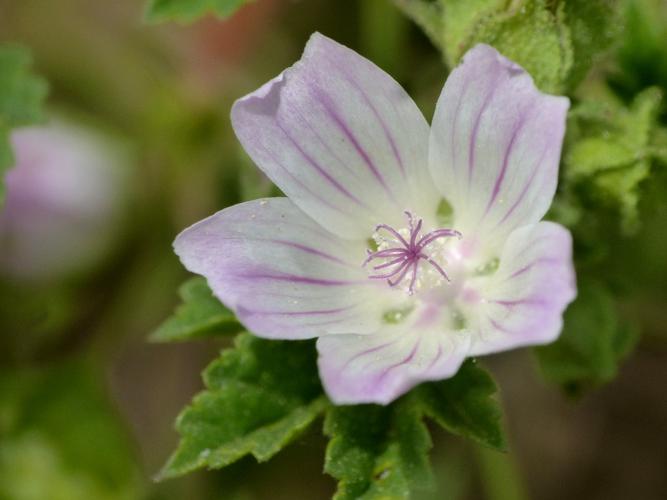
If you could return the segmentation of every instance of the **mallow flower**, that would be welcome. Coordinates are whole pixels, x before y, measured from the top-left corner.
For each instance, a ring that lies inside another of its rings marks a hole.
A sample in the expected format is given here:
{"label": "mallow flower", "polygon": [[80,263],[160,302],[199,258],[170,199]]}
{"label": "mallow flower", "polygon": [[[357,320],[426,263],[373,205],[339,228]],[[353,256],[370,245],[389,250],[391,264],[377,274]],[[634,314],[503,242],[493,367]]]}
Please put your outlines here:
{"label": "mallow flower", "polygon": [[215,295],[235,312],[240,320],[253,334],[270,339],[317,339],[320,375],[327,394],[335,404],[388,403],[419,383],[453,376],[466,358],[551,341],[561,333],[563,311],[576,295],[570,232],[558,224],[541,221],[553,199],[569,99],[540,93],[525,70],[486,45],[476,45],[451,73],[439,98],[431,128],[407,93],[389,75],[353,51],[317,33],[308,42],[301,60],[254,92],[236,101],[231,112],[233,128],[249,156],[288,197],[256,200],[229,207],[183,231],[174,242],[175,250],[188,270],[205,276]]}
{"label": "mallow flower", "polygon": [[53,281],[83,273],[101,262],[109,253],[118,237],[128,197],[128,155],[116,141],[91,128],[60,121],[53,121],[46,125],[21,128],[13,132],[10,139],[16,163],[5,175],[6,198],[0,209],[0,276],[23,281]]}

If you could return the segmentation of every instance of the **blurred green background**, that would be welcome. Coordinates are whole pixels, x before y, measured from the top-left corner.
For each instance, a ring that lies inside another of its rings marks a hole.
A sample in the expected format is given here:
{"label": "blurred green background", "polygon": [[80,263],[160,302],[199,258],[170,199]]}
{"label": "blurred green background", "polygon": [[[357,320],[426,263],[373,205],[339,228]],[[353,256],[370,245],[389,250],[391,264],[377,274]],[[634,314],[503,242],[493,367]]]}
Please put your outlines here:
{"label": "blurred green background", "polygon": [[[180,229],[228,205],[276,192],[240,149],[229,124],[230,105],[296,61],[309,35],[316,29],[363,54],[399,79],[429,118],[448,71],[426,37],[386,0],[257,0],[223,23],[210,17],[188,26],[173,24],[150,25],[141,21],[145,6],[137,0],[94,2],[87,0],[0,0],[0,41],[19,42],[32,50],[37,72],[49,81],[48,115],[105,137],[98,155],[114,157],[121,181],[116,185],[113,220],[96,220],[87,229],[94,238],[110,238],[105,247],[61,270],[28,277],[3,268],[0,283],[0,500],[159,499],[329,499],[336,484],[322,472],[324,439],[315,428],[271,461],[260,465],[249,457],[221,472],[207,472],[156,484],[152,479],[177,443],[172,421],[201,385],[199,373],[225,343],[220,341],[165,345],[150,344],[146,338],[175,307],[177,286],[188,277],[170,247]],[[603,270],[617,281],[624,315],[641,323],[642,340],[615,380],[573,402],[541,380],[528,352],[511,352],[487,360],[499,383],[512,449],[508,457],[485,451],[434,429],[433,461],[439,490],[428,499],[667,499],[667,341],[667,181],[664,168],[643,188],[641,229],[631,237],[618,237]],[[603,65],[605,77],[618,97],[628,102],[641,90],[655,84],[667,93],[667,4],[660,1],[628,0],[623,5],[624,30]],[[66,231],[53,231],[47,239],[35,238],[44,256],[74,241]],[[661,118],[667,124],[664,105]]]}

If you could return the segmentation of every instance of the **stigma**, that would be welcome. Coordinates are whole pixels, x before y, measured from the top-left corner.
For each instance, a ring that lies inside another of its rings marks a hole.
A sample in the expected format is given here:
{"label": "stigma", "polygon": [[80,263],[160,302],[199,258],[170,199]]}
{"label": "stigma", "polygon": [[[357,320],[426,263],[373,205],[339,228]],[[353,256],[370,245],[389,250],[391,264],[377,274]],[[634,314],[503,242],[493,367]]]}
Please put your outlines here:
{"label": "stigma", "polygon": [[403,288],[409,295],[413,295],[416,290],[425,286],[431,287],[450,282],[450,278],[445,270],[444,247],[448,238],[455,237],[460,239],[463,235],[458,231],[446,228],[433,230],[421,235],[423,220],[415,218],[411,212],[405,211],[408,221],[408,227],[398,230],[386,224],[380,224],[375,227],[373,238],[378,247],[375,251],[368,249],[366,259],[361,266],[365,267],[374,262],[368,279],[385,280],[391,288]]}

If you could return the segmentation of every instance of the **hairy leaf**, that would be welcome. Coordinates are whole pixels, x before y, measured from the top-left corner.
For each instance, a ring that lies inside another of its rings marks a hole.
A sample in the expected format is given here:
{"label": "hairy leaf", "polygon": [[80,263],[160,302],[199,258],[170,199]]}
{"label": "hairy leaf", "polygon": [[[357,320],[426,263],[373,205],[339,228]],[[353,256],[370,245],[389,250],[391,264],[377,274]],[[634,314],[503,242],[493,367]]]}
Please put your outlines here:
{"label": "hairy leaf", "polygon": [[191,22],[203,16],[208,13],[213,13],[218,17],[223,19],[233,15],[239,8],[253,0],[151,0],[146,13],[146,19],[151,22],[173,21],[186,22]]}
{"label": "hairy leaf", "polygon": [[485,446],[501,450],[507,448],[502,427],[502,413],[497,400],[493,397],[497,390],[495,383],[489,374],[477,365],[475,361],[467,360],[455,376],[446,380],[423,384],[417,388],[416,392],[424,412],[449,432],[471,439]]}
{"label": "hairy leaf", "polygon": [[179,294],[183,302],[176,310],[173,316],[169,318],[151,334],[151,341],[162,342],[181,341],[204,337],[217,336],[223,334],[240,332],[243,328],[232,313],[213,295],[204,278],[196,277],[184,283],[179,290]]}
{"label": "hairy leaf", "polygon": [[[9,45],[0,45],[0,179],[8,168],[11,167],[14,161],[9,141],[9,135],[12,128],[31,124],[41,120],[41,106],[47,92],[47,86],[44,80],[37,77],[30,72],[32,60],[30,53],[24,47]],[[0,202],[4,196],[4,186],[0,181]]]}
{"label": "hairy leaf", "polygon": [[639,185],[649,175],[653,157],[661,151],[652,146],[653,131],[656,127],[657,113],[661,99],[661,92],[655,88],[649,88],[637,96],[631,106],[627,108],[613,101],[584,101],[572,111],[570,120],[568,146],[564,155],[564,174],[566,183],[578,187],[582,196],[592,198],[592,203],[616,207],[621,216],[621,226],[627,233],[637,228],[638,217]]}
{"label": "hairy leaf", "polygon": [[585,1],[564,1],[564,8],[565,20],[569,28],[574,56],[568,80],[568,87],[573,88],[583,79],[590,68],[612,44],[614,40],[622,31],[620,0],[587,0]]}
{"label": "hairy leaf", "polygon": [[476,43],[483,42],[492,45],[505,56],[519,64],[530,73],[538,87],[547,92],[560,92],[573,63],[573,48],[569,30],[564,21],[562,4],[552,10],[546,0],[524,0],[501,14],[490,16],[478,24],[466,46],[470,47]]}
{"label": "hairy leaf", "polygon": [[181,436],[180,444],[160,474],[161,478],[178,476],[202,467],[219,468],[226,466],[250,453],[259,461],[267,460],[283,448],[324,411],[329,403],[322,393],[317,371],[315,346],[312,341],[276,341],[260,339],[249,334],[242,334],[237,337],[234,348],[225,351],[207,369],[204,374],[206,389],[195,397],[192,403],[178,418],[176,427]]}
{"label": "hairy leaf", "polygon": [[563,332],[557,342],[549,345],[537,347],[535,351],[545,378],[562,386],[568,393],[577,394],[583,389],[609,381],[616,375],[619,363],[632,348],[637,338],[637,331],[619,323],[613,299],[604,287],[590,282],[579,283],[578,299],[565,312]]}
{"label": "hairy leaf", "polygon": [[448,64],[452,67],[456,65],[465,51],[478,41],[474,39],[479,25],[485,22],[495,15],[503,12],[507,4],[506,0],[447,0],[442,2],[443,6],[443,22],[442,39],[443,51]]}
{"label": "hairy leaf", "polygon": [[431,446],[430,437],[422,419],[418,406],[409,396],[389,406],[367,405],[335,407],[329,411],[325,423],[325,433],[331,438],[326,452],[325,471],[339,480],[337,493],[334,498],[338,500],[409,498],[411,492],[417,489],[431,486],[432,480],[427,453]]}

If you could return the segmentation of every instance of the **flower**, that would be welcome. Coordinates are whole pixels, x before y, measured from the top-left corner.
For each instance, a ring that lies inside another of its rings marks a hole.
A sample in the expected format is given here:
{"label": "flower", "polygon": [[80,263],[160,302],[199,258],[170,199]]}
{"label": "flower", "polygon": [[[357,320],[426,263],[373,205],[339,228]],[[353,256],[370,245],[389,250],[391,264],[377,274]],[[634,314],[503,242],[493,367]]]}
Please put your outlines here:
{"label": "flower", "polygon": [[568,98],[541,94],[528,74],[488,45],[478,45],[469,51],[444,84],[431,129],[412,100],[391,77],[355,52],[317,33],[310,38],[301,60],[274,79],[234,104],[231,115],[234,130],[249,155],[288,197],[250,201],[223,210],[183,231],[175,240],[175,250],[188,270],[204,275],[216,296],[236,312],[240,321],[257,336],[280,339],[317,338],[320,374],[327,394],[335,404],[388,403],[421,382],[454,376],[465,358],[555,340],[561,331],[563,311],[576,295],[569,231],[556,223],[540,222],[554,197]]}
{"label": "flower", "polygon": [[59,121],[47,125],[21,128],[13,132],[10,139],[14,150],[15,166],[6,175],[6,200],[0,210],[0,274],[24,281],[45,281],[61,279],[89,270],[106,258],[119,234],[121,221],[127,200],[128,177],[126,153],[115,141],[91,129]]}

